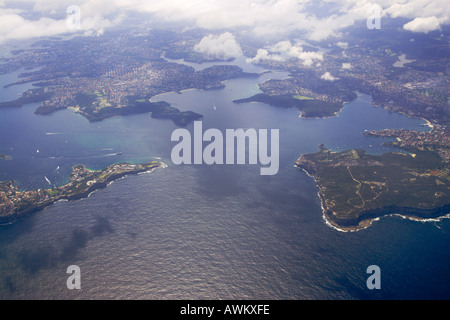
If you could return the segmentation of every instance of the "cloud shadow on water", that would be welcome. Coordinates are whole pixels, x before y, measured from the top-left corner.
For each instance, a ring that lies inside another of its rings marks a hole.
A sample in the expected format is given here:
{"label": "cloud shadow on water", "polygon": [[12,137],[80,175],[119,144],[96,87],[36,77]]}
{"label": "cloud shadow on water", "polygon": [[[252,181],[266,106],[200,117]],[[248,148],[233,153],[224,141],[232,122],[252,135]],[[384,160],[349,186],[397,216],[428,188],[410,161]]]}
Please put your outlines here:
{"label": "cloud shadow on water", "polygon": [[96,238],[103,236],[107,233],[115,233],[110,223],[108,218],[102,217],[97,216],[95,224],[86,230],[81,229],[77,229],[73,230],[71,239],[69,241],[63,248],[62,252],[60,256],[60,261],[66,261],[75,259],[79,253],[81,249],[85,248],[88,242]]}
{"label": "cloud shadow on water", "polygon": [[79,252],[82,248],[86,247],[87,242],[91,239],[90,233],[86,231],[81,229],[76,229],[72,231],[72,236],[68,243],[64,246],[60,258],[61,261],[67,261],[75,258]]}
{"label": "cloud shadow on water", "polygon": [[41,269],[48,268],[52,263],[55,259],[54,252],[55,254],[55,249],[50,246],[48,247],[44,247],[37,250],[24,250],[18,254],[19,262],[22,267],[24,271],[31,275],[33,275],[40,271]]}
{"label": "cloud shadow on water", "polygon": [[[106,217],[96,217],[94,225],[85,229],[79,228],[75,228],[72,232],[69,240],[62,248],[61,252],[58,255],[58,250],[51,246],[46,246],[33,250],[24,250],[18,253],[18,260],[23,270],[30,275],[34,275],[43,269],[47,269],[58,263],[66,263],[77,258],[83,248],[87,246],[88,242],[108,234],[114,233],[114,230]],[[10,281],[6,283],[6,287],[15,288],[11,278],[5,277],[4,281]]]}
{"label": "cloud shadow on water", "polygon": [[114,233],[114,231],[109,221],[106,217],[96,217],[96,221],[95,225],[90,228],[90,232],[92,237],[98,237],[102,236],[106,233]]}

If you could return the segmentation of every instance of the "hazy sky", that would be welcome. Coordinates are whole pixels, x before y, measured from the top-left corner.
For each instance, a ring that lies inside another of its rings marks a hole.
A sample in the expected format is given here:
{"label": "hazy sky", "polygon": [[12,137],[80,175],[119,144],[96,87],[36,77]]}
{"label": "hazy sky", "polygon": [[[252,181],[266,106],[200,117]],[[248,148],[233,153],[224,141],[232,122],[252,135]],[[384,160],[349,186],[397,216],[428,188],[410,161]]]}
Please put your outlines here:
{"label": "hazy sky", "polygon": [[[235,34],[270,40],[274,44],[284,41],[291,32],[303,32],[307,40],[319,41],[331,36],[339,36],[341,30],[367,18],[374,13],[370,10],[375,5],[380,6],[383,17],[402,17],[408,19],[403,28],[415,32],[428,32],[441,29],[442,26],[450,23],[450,9],[449,0],[423,0],[399,1],[383,0],[377,1],[355,0],[325,0],[321,1],[311,0],[147,0],[140,1],[136,0],[26,0],[16,1],[0,0],[0,42],[12,39],[21,39],[62,34],[75,31],[69,29],[66,22],[67,8],[72,5],[77,5],[80,9],[80,32],[86,35],[101,35],[107,28],[122,23],[125,18],[137,12],[162,21],[183,23],[187,29],[197,27],[212,31],[220,31],[218,35],[204,39],[204,43],[199,44],[198,51],[202,51],[204,47],[208,48],[208,42],[221,44],[226,42],[235,55],[239,53],[240,48],[234,46]],[[304,57],[306,61],[319,57]],[[288,48],[292,53],[296,48]]]}

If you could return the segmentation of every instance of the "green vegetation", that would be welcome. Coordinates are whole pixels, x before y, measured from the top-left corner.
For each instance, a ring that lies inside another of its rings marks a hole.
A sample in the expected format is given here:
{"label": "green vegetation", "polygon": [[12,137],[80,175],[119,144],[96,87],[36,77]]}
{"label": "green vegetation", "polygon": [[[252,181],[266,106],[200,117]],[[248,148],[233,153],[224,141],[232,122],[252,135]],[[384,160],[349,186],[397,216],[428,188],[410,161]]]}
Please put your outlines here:
{"label": "green vegetation", "polygon": [[295,99],[302,100],[314,100],[314,98],[300,95],[295,95],[293,96]]}
{"label": "green vegetation", "polygon": [[333,152],[321,146],[318,153],[302,155],[295,164],[315,177],[319,187],[326,215],[332,222],[341,227],[356,227],[366,220],[386,214],[395,213],[411,215],[423,218],[429,218],[447,214],[450,204],[450,168],[440,157],[438,153],[429,150],[423,151],[415,149],[409,149],[411,155],[397,152],[388,153],[378,156],[366,154],[364,150],[353,150],[338,152]]}
{"label": "green vegetation", "polygon": [[47,193],[49,197],[54,197],[60,195],[60,191],[57,189],[49,189],[45,190]]}
{"label": "green vegetation", "polygon": [[0,181],[0,224],[6,223],[10,223],[18,218],[42,209],[60,200],[77,200],[85,197],[95,190],[106,187],[109,182],[116,180],[126,175],[150,171],[163,165],[156,161],[142,164],[117,163],[99,171],[92,171],[87,169],[82,165],[77,165],[73,167],[73,171],[71,177],[71,182],[66,185],[56,188],[42,190],[21,192],[14,184],[14,181]]}
{"label": "green vegetation", "polygon": [[41,102],[49,98],[50,98],[51,94],[40,87],[39,89],[31,89],[24,92],[22,96],[19,98],[13,101],[0,102],[0,108],[11,107],[21,107],[27,104],[38,102]]}
{"label": "green vegetation", "polygon": [[314,100],[303,100],[302,108],[298,108],[302,111],[302,117],[309,118],[317,118],[333,116],[340,112],[343,106],[340,104],[326,101]]}
{"label": "green vegetation", "polygon": [[10,160],[11,158],[11,157],[6,155],[0,154],[0,160]]}
{"label": "green vegetation", "polygon": [[[243,72],[241,67],[228,65],[213,66],[196,72],[192,67],[160,61],[153,63],[147,63],[139,68],[122,68],[116,65],[108,72],[108,76],[103,78],[101,87],[93,79],[106,74],[92,74],[88,71],[90,77],[80,76],[78,71],[76,76],[71,75],[61,79],[60,75],[54,77],[43,72],[33,75],[38,79],[51,77],[51,80],[38,84],[46,88],[31,89],[24,93],[22,97],[12,101],[0,102],[0,107],[20,107],[31,102],[43,102],[34,113],[41,115],[47,115],[60,110],[71,108],[91,121],[101,121],[108,118],[136,114],[151,113],[153,118],[164,119],[170,119],[179,126],[184,126],[203,117],[199,114],[194,112],[182,112],[164,102],[150,102],[151,98],[161,93],[174,92],[180,92],[187,89],[195,89],[210,90],[219,89],[224,87],[223,81],[243,77],[258,77],[258,74]],[[14,84],[30,82],[29,77]],[[130,91],[136,93],[130,95]]]}
{"label": "green vegetation", "polygon": [[197,113],[189,111],[185,112],[181,112],[179,109],[172,107],[167,102],[150,102],[147,97],[131,96],[127,96],[126,106],[113,105],[103,97],[99,97],[98,95],[78,94],[76,97],[75,103],[78,107],[76,112],[80,113],[90,121],[101,121],[108,118],[116,116],[121,116],[146,113],[151,113],[152,118],[165,119],[171,119],[177,126],[185,126],[191,122],[202,118],[203,116]]}
{"label": "green vegetation", "polygon": [[[301,116],[306,118],[321,117],[326,117],[333,116],[341,110],[343,106],[339,103],[324,101],[306,97],[289,95],[288,94],[273,96],[262,93],[249,98],[234,100],[235,103],[259,102],[271,105],[276,107],[291,108],[296,108],[301,111]],[[301,99],[297,97],[303,97]]]}

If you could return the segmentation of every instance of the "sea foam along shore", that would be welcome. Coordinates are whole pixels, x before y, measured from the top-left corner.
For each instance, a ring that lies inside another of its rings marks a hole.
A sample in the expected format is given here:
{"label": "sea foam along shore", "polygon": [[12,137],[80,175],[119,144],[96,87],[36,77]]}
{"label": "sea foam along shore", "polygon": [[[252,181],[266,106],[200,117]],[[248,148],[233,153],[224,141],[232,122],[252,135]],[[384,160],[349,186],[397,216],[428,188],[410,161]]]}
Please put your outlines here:
{"label": "sea foam along shore", "polygon": [[387,214],[372,218],[361,220],[358,225],[352,226],[341,226],[339,225],[327,216],[327,210],[323,196],[320,191],[320,187],[317,183],[317,181],[314,176],[309,173],[304,169],[294,165],[294,167],[299,168],[310,178],[314,179],[316,185],[319,189],[317,195],[320,200],[322,215],[322,217],[326,225],[337,231],[346,233],[347,232],[355,232],[363,230],[369,228],[374,222],[382,220],[381,218],[398,216],[406,220],[425,223],[430,222],[439,222],[445,219],[450,219],[450,212],[447,214],[439,217],[431,218],[424,218],[412,215],[406,215],[398,213],[393,213]]}

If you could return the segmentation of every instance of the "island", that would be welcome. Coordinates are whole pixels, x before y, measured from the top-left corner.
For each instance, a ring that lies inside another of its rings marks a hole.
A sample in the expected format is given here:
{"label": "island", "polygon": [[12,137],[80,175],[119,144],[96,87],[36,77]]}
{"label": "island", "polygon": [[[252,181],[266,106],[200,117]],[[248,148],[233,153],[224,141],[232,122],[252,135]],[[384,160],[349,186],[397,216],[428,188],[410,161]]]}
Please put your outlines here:
{"label": "island", "polygon": [[356,149],[337,152],[328,149],[322,144],[316,153],[302,155],[295,163],[296,167],[301,169],[315,179],[319,189],[318,193],[322,204],[323,215],[327,223],[340,230],[349,231],[359,230],[368,227],[374,219],[391,214],[397,214],[414,219],[433,219],[442,217],[450,214],[450,142],[449,135],[439,129],[435,129],[430,132],[421,132],[405,130],[384,130],[380,132],[365,132],[365,134],[386,137],[396,137],[396,141],[387,143],[402,149],[398,152],[391,152],[380,155],[371,155],[360,149]]}
{"label": "island", "polygon": [[36,191],[20,191],[13,181],[0,181],[0,224],[5,224],[13,222],[45,208],[59,201],[66,201],[75,200],[87,197],[93,192],[101,188],[105,188],[110,183],[127,175],[153,171],[153,170],[164,166],[164,163],[154,161],[149,163],[140,164],[120,163],[111,165],[104,169],[97,171],[89,170],[83,165],[77,165],[72,168],[72,172],[69,183],[65,185],[48,189],[39,189]]}

